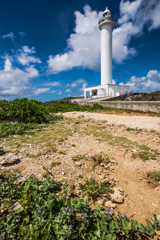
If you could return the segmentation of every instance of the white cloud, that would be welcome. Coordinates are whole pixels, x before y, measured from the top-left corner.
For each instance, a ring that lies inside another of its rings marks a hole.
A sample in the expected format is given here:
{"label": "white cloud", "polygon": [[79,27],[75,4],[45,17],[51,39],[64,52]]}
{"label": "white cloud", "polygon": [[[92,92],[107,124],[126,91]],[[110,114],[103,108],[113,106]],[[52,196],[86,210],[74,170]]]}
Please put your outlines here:
{"label": "white cloud", "polygon": [[38,95],[42,93],[44,93],[50,90],[50,88],[39,88],[33,92],[33,95]]}
{"label": "white cloud", "polygon": [[53,86],[51,87],[56,86],[60,86],[61,85],[60,82],[52,82],[44,84],[47,86]]}
{"label": "white cloud", "polygon": [[12,63],[8,56],[7,55],[4,64],[4,70],[0,70],[0,97],[14,96],[22,94],[27,93],[26,89],[28,88],[29,80],[35,77],[38,77],[39,74],[37,69],[33,68],[35,67],[33,66],[28,67],[23,70],[22,70],[18,68],[14,68],[12,67]]}
{"label": "white cloud", "polygon": [[75,21],[76,25],[74,31],[75,33],[70,35],[70,37],[67,41],[69,51],[63,54],[58,54],[55,56],[49,56],[48,65],[48,69],[49,73],[53,73],[56,74],[62,71],[70,70],[75,67],[79,67],[88,68],[93,70],[97,70],[99,69],[100,61],[100,32],[98,28],[98,22],[102,15],[102,12],[97,13],[96,11],[91,11],[91,9],[87,4],[84,8],[84,14],[81,13],[77,11],[75,13],[76,20]]}
{"label": "white cloud", "polygon": [[61,95],[62,93],[62,91],[56,93],[57,95]]}
{"label": "white cloud", "polygon": [[30,63],[41,63],[41,60],[40,59],[33,56],[29,56],[29,54],[33,54],[35,53],[35,49],[34,47],[30,48],[27,46],[23,46],[21,50],[20,48],[18,51],[19,53],[17,54],[17,58],[19,62],[23,65],[28,65]]}
{"label": "white cloud", "polygon": [[71,89],[66,89],[65,92],[67,92],[71,93]]}
{"label": "white cloud", "polygon": [[70,84],[67,84],[66,87],[72,87],[73,88],[82,84],[86,83],[86,81],[85,80],[80,78],[80,79],[74,81]]}
{"label": "white cloud", "polygon": [[89,84],[85,83],[83,84],[81,89],[78,90],[80,91],[84,91],[84,90],[87,86]]}
{"label": "white cloud", "polygon": [[[49,74],[56,74],[62,71],[72,70],[74,67],[78,67],[87,68],[93,70],[99,70],[100,64],[100,41],[101,33],[98,27],[98,22],[102,17],[102,12],[98,12],[94,11],[86,4],[84,7],[84,15],[78,11],[75,12],[75,26],[74,33],[70,35],[69,39],[67,39],[67,51],[63,54],[58,54],[54,56],[50,55],[48,62],[48,70]],[[159,0],[144,0],[126,1],[122,0],[120,4],[120,17],[118,21],[119,26],[113,30],[113,58],[116,63],[120,64],[126,59],[134,56],[138,53],[135,48],[129,45],[132,38],[141,36],[143,33],[143,29],[145,25],[151,30],[160,27],[160,5]]]}
{"label": "white cloud", "polygon": [[147,92],[156,91],[160,89],[160,72],[157,70],[150,70],[147,75],[147,76],[140,77],[132,76],[128,82],[125,84],[128,85],[131,87],[131,91],[134,92]]}
{"label": "white cloud", "polygon": [[24,32],[19,32],[19,35],[23,37],[26,35]]}
{"label": "white cloud", "polygon": [[15,34],[14,36],[13,32],[9,32],[11,33],[1,36],[3,39],[8,38],[12,40],[13,42],[15,38]]}

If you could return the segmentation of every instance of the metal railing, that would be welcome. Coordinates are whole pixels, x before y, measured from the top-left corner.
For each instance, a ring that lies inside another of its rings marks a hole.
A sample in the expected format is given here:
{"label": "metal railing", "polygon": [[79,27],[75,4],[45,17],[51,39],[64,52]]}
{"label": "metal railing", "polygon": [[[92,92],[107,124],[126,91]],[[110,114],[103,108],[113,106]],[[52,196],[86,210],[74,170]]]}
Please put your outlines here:
{"label": "metal railing", "polygon": [[115,19],[112,17],[103,17],[103,18],[99,20],[98,25],[102,22],[106,21],[104,20],[109,20],[115,22]]}

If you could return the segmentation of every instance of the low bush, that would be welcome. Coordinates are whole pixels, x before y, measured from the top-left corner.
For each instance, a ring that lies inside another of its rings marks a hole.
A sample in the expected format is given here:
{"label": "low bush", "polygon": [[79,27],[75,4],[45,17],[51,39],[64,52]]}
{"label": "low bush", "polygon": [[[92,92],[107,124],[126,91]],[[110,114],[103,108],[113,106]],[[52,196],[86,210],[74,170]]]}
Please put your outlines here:
{"label": "low bush", "polygon": [[[0,239],[7,240],[64,240],[75,239],[79,240],[84,239],[91,240],[96,239],[105,240],[116,239],[114,240],[137,239],[140,237],[148,236],[152,238],[156,235],[156,231],[160,229],[160,223],[154,213],[152,221],[146,220],[147,225],[140,224],[135,220],[131,220],[130,223],[125,214],[121,214],[120,212],[116,215],[109,209],[104,209],[100,204],[96,209],[92,209],[87,201],[84,201],[84,196],[73,199],[72,197],[68,198],[68,189],[69,187],[67,183],[63,185],[63,190],[61,193],[62,186],[61,182],[56,181],[47,176],[47,180],[42,181],[32,177],[23,182],[16,183],[20,176],[18,175],[7,179],[3,174],[0,177],[0,198],[1,202],[0,215]],[[55,193],[59,192],[59,196]],[[13,207],[17,205],[17,209]]]}

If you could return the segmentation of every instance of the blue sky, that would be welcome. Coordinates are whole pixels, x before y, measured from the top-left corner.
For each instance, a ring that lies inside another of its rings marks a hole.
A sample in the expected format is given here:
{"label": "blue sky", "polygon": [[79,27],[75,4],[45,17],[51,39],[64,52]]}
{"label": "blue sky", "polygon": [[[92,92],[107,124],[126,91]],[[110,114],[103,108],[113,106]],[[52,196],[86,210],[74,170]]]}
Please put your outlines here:
{"label": "blue sky", "polygon": [[37,99],[42,102],[59,99],[70,96],[82,96],[84,87],[90,87],[100,85],[100,43],[101,33],[98,27],[98,23],[106,6],[110,9],[112,16],[116,19],[116,24],[113,30],[113,83],[131,85],[131,92],[148,92],[160,90],[160,0],[132,0],[134,1],[116,0],[112,1],[106,0],[83,0],[79,1],[71,0],[66,1],[36,0],[15,0],[6,0],[1,3],[0,14],[0,99],[12,100],[16,98],[21,98],[26,97],[30,99]]}

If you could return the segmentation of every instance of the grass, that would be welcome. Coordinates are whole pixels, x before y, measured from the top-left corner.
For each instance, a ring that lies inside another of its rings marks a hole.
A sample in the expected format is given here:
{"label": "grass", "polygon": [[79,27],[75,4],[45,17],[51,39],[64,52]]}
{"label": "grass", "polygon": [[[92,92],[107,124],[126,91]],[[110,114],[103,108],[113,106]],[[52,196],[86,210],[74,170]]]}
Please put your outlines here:
{"label": "grass", "polygon": [[115,147],[119,146],[128,151],[134,149],[138,150],[137,151],[137,153],[133,153],[132,155],[134,159],[135,158],[139,156],[142,160],[147,160],[151,159],[156,160],[157,156],[158,155],[160,154],[158,151],[158,150],[151,149],[151,148],[143,144],[140,144],[136,142],[134,142],[124,137],[113,136],[112,134],[108,134],[101,131],[102,127],[97,126],[93,125],[94,126],[89,126],[86,128],[84,128],[86,134],[89,135],[93,134],[99,141],[104,141],[108,142],[111,146]]}
{"label": "grass", "polygon": [[71,144],[72,147],[76,147],[76,145],[75,144]]}
{"label": "grass", "polygon": [[61,164],[62,163],[58,161],[56,162],[51,162],[50,166],[50,170],[51,169],[56,166]]}
{"label": "grass", "polygon": [[154,180],[155,181],[160,181],[160,171],[152,170],[154,171],[147,171],[147,177],[148,177]]}
{"label": "grass", "polygon": [[86,154],[81,155],[73,156],[72,159],[74,161],[79,161],[83,159],[86,159]]}
{"label": "grass", "polygon": [[136,128],[129,128],[129,127],[125,129],[128,131],[139,131],[139,132],[144,130]]}

